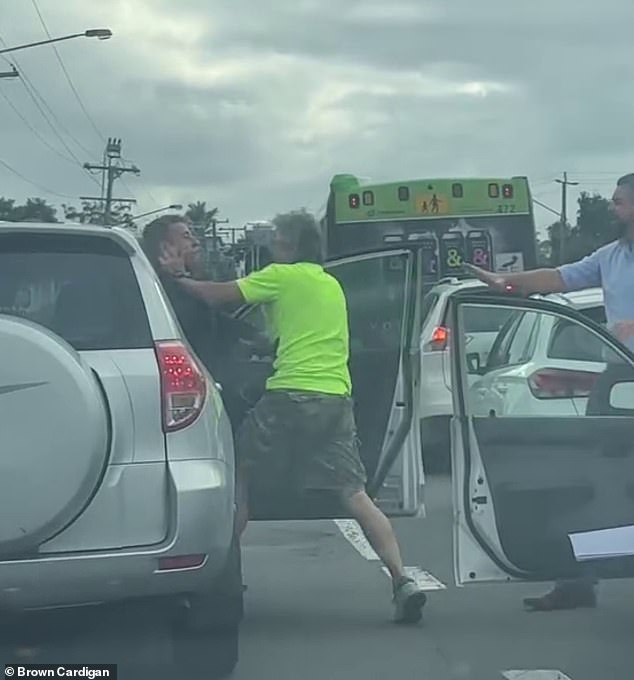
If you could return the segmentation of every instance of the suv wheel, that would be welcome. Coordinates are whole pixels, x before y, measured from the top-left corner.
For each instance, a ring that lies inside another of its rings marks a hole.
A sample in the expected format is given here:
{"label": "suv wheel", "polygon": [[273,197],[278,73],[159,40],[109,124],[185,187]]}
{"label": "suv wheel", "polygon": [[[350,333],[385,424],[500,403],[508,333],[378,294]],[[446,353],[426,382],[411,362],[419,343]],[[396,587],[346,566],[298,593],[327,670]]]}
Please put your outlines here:
{"label": "suv wheel", "polygon": [[237,665],[239,653],[239,629],[244,614],[241,557],[239,540],[234,540],[225,568],[209,591],[192,595],[176,621],[173,638],[175,667],[180,677],[185,677],[191,680],[217,678],[223,678],[229,676]]}

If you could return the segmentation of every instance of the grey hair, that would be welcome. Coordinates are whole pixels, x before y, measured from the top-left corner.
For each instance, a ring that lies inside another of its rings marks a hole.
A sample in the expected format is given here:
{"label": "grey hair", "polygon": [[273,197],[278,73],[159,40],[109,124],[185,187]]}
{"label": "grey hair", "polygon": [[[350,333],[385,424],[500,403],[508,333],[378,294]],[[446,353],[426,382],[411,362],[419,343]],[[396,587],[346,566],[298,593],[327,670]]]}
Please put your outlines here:
{"label": "grey hair", "polygon": [[289,215],[287,219],[280,219],[276,224],[276,231],[279,237],[293,254],[293,262],[305,262],[323,265],[324,261],[323,243],[320,229],[315,219],[307,213],[299,213],[295,215]]}

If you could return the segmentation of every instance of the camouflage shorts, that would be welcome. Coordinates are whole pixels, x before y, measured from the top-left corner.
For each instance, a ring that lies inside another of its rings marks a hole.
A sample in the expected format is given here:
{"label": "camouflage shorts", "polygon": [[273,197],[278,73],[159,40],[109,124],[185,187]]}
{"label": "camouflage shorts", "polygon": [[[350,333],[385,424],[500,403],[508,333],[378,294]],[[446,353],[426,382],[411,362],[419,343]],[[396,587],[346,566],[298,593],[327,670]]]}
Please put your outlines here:
{"label": "camouflage shorts", "polygon": [[276,390],[266,392],[242,424],[236,439],[236,454],[238,465],[249,471],[249,477],[262,484],[289,486],[298,491],[333,491],[347,495],[351,495],[366,488],[366,472],[360,457],[352,398],[311,392]]}

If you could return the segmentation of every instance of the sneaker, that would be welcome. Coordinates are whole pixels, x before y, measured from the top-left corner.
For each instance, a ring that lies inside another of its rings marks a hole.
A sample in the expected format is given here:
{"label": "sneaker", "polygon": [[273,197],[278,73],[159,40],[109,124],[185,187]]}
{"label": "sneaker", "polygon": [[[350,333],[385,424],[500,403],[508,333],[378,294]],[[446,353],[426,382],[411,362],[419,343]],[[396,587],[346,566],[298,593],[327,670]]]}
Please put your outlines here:
{"label": "sneaker", "polygon": [[395,623],[410,624],[418,623],[422,618],[422,610],[426,603],[427,599],[426,595],[413,579],[407,578],[395,584],[393,601],[395,609],[394,618]]}
{"label": "sneaker", "polygon": [[540,597],[532,597],[524,598],[523,602],[526,609],[530,611],[541,611],[539,612],[572,610],[582,608],[595,608],[597,605],[597,598],[595,589],[591,586],[573,588],[561,587],[555,586],[551,591]]}

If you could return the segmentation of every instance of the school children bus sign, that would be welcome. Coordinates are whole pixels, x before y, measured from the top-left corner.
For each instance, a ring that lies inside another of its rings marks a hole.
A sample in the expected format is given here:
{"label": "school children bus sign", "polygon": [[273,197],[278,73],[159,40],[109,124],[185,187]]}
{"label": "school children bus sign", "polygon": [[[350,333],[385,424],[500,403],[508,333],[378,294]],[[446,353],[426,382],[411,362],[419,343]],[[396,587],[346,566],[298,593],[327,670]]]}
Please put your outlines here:
{"label": "school children bus sign", "polygon": [[435,191],[427,192],[417,194],[415,197],[415,209],[418,214],[422,216],[441,216],[449,214],[449,201],[446,195]]}

